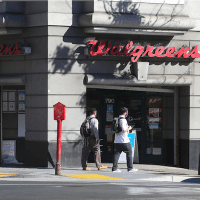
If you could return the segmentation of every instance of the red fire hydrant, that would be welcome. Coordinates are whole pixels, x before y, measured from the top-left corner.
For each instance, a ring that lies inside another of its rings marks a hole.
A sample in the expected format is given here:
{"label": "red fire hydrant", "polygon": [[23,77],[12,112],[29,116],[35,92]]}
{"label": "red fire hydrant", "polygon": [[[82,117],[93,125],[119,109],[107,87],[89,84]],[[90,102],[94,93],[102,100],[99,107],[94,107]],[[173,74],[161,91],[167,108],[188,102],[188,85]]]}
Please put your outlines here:
{"label": "red fire hydrant", "polygon": [[57,147],[56,160],[55,175],[60,175],[61,173],[61,142],[62,126],[62,120],[65,120],[65,110],[66,106],[63,104],[59,102],[57,104],[53,105],[54,109],[54,120],[57,120]]}

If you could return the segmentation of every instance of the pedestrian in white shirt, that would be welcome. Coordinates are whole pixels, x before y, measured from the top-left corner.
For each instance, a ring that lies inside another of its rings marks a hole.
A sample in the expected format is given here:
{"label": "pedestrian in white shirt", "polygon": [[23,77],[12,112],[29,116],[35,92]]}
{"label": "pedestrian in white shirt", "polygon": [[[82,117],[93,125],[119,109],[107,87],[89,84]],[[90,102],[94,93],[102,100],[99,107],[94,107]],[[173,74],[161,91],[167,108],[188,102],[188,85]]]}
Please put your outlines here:
{"label": "pedestrian in white shirt", "polygon": [[115,138],[114,142],[115,148],[113,160],[113,164],[112,171],[115,172],[120,172],[122,171],[118,169],[118,162],[120,155],[122,151],[125,153],[126,153],[127,163],[127,168],[128,172],[134,172],[139,170],[133,168],[133,164],[132,149],[130,141],[128,136],[129,132],[132,128],[133,127],[129,126],[128,125],[126,118],[128,115],[128,109],[124,107],[123,106],[120,110],[119,123],[119,125],[122,131],[118,133],[115,133]]}

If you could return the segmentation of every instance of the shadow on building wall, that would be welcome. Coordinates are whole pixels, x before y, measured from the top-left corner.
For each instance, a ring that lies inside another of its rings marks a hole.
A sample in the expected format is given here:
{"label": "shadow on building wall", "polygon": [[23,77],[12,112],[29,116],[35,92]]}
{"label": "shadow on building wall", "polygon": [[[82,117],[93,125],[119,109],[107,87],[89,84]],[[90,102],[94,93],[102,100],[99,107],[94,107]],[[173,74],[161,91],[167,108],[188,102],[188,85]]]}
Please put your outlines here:
{"label": "shadow on building wall", "polygon": [[[75,73],[103,75],[107,70],[109,74],[115,78],[118,78],[114,75],[117,73],[123,78],[133,78],[130,69],[131,63],[130,58],[126,57],[93,57],[84,55],[84,49],[86,45],[86,41],[90,39],[103,40],[112,40],[116,42],[125,44],[131,40],[139,44],[157,46],[161,44],[167,46],[174,37],[152,36],[128,35],[111,35],[107,34],[101,35],[98,34],[94,35],[90,34],[86,34],[81,27],[73,26],[73,24],[77,24],[75,17],[73,17],[72,26],[68,28],[66,32],[63,36],[63,42],[57,46],[55,50],[53,55],[54,59],[50,60],[52,68],[50,73],[55,74],[55,73],[66,74]],[[122,1],[118,2],[117,6],[113,7],[113,1],[105,1],[104,4],[105,11],[108,13],[129,13],[136,14],[142,24],[142,15],[140,15],[140,3],[126,3],[126,4]],[[161,58],[143,58],[143,61],[149,60],[150,65],[161,65],[165,64],[165,66],[169,63],[174,66],[178,64],[187,66],[193,60],[189,59],[173,59]],[[77,149],[76,153],[77,157],[76,159],[80,159],[80,155],[78,153],[80,149],[80,144],[82,144],[82,141],[77,141],[69,146],[72,149]],[[73,2],[72,7],[72,11],[75,13],[79,12],[76,9],[78,5],[80,13],[84,2]],[[81,98],[77,105],[81,107],[86,107],[86,97],[84,92]],[[50,163],[54,166],[54,163],[49,152]],[[190,74],[190,69],[183,74],[179,76],[181,77],[186,74]],[[159,12],[162,8],[163,4],[161,4],[157,15],[159,15]],[[168,15],[174,16],[174,11]],[[116,19],[114,16],[113,21],[118,20],[118,15]],[[68,156],[69,155],[65,155],[67,160]],[[52,156],[54,159],[55,155]]]}

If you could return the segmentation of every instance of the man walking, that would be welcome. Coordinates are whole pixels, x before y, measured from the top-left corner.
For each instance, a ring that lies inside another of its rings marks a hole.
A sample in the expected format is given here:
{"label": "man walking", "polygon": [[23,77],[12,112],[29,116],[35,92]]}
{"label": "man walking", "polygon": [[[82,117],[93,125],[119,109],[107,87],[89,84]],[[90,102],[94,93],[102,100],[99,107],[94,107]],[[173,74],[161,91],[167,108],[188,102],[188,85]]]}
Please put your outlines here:
{"label": "man walking", "polygon": [[97,111],[95,108],[91,108],[90,112],[90,116],[85,120],[89,120],[90,122],[91,133],[89,137],[85,138],[84,139],[84,146],[82,149],[82,156],[81,161],[83,169],[84,170],[91,170],[91,169],[87,167],[87,160],[90,152],[91,150],[94,154],[96,166],[99,169],[97,170],[105,169],[108,167],[106,166],[102,166],[101,163],[101,159],[100,146],[99,142],[100,144],[98,129],[98,120],[96,119]]}
{"label": "man walking", "polygon": [[115,146],[115,150],[114,154],[112,171],[115,172],[120,172],[122,171],[118,169],[118,162],[120,155],[122,151],[125,153],[126,153],[127,162],[127,166],[128,172],[134,172],[139,170],[133,168],[132,148],[130,141],[128,137],[129,130],[133,129],[132,128],[130,125],[129,127],[126,119],[125,119],[128,115],[128,109],[124,107],[123,106],[120,110],[119,123],[119,125],[122,131],[118,133],[115,133],[115,141],[114,139]]}

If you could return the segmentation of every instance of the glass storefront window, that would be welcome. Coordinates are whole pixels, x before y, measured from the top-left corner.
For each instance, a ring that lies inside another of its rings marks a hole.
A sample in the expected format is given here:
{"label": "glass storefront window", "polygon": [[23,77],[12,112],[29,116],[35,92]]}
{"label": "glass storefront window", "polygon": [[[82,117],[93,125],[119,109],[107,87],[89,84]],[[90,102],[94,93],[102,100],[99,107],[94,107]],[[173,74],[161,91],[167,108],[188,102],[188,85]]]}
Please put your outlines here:
{"label": "glass storefront window", "polygon": [[134,130],[136,130],[137,135],[138,151],[141,152],[141,145],[142,141],[141,132],[141,104],[142,104],[141,100],[137,99],[129,99],[128,98],[121,100],[119,105],[121,105],[118,107],[127,107],[128,109],[128,114],[127,121],[130,126],[134,125],[133,131]]}
{"label": "glass storefront window", "polygon": [[146,113],[146,143],[147,141],[146,150],[146,154],[151,155],[161,155],[161,151],[162,135],[162,98],[160,97],[152,97],[152,96],[147,98],[146,107],[147,108]]}
{"label": "glass storefront window", "polygon": [[135,125],[135,127],[133,128],[141,129],[141,100],[129,100],[127,99],[123,101],[120,101],[120,108],[123,107],[127,107],[128,109],[128,115],[127,120],[129,125]]}

